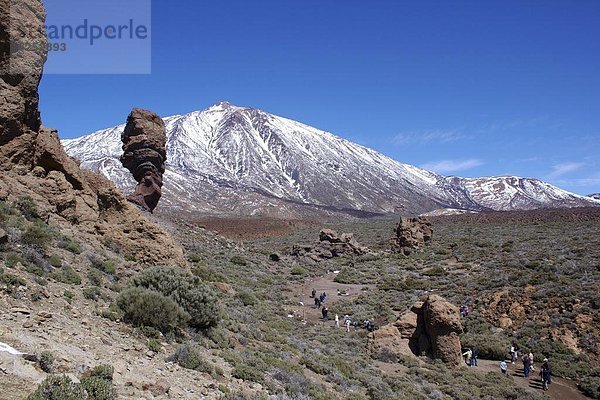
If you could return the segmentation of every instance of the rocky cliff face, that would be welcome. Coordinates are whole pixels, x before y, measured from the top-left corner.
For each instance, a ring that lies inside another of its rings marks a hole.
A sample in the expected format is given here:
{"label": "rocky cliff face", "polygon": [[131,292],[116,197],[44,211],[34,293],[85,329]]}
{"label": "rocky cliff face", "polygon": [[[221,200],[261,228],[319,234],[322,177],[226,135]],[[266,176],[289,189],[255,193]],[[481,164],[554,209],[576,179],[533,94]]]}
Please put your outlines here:
{"label": "rocky cliff face", "polygon": [[122,137],[124,153],[121,158],[122,165],[131,172],[138,183],[133,194],[128,195],[127,199],[147,211],[151,212],[155,209],[162,194],[163,179],[162,178],[165,171],[166,151],[165,147],[166,141],[165,125],[162,119],[153,112],[135,108],[129,116]]}
{"label": "rocky cliff face", "polygon": [[[25,0],[10,4],[6,1],[1,1],[0,28],[1,63],[0,94],[0,200],[12,202],[23,196],[30,196],[39,208],[42,218],[53,224],[74,227],[81,236],[97,241],[99,237],[106,241],[111,241],[121,246],[123,250],[144,264],[184,264],[182,250],[160,227],[142,217],[136,209],[130,205],[110,181],[96,174],[81,170],[78,163],[66,154],[60,142],[56,131],[41,126],[37,90],[46,56],[46,37],[44,29],[45,12],[40,0]],[[17,33],[19,50],[10,57],[10,33]]]}

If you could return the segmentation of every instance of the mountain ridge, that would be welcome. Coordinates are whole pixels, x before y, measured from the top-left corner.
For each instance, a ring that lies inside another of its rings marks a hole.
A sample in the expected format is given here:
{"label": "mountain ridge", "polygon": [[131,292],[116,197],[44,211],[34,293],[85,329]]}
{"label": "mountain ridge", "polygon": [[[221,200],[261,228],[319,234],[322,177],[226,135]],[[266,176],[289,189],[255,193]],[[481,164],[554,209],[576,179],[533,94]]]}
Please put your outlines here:
{"label": "mountain ridge", "polygon": [[[525,209],[545,207],[568,207],[600,204],[594,200],[570,193],[536,179],[512,177],[468,178],[443,176],[390,158],[374,150],[332,134],[287,118],[276,116],[254,108],[240,107],[227,102],[220,102],[206,109],[163,118],[167,127],[167,170],[165,174],[164,200],[168,207],[211,213],[242,213],[286,216],[297,213],[297,205],[327,207],[337,210],[358,210],[373,213],[421,213],[443,208],[455,208],[475,211]],[[124,124],[75,139],[62,140],[69,155],[80,159],[83,167],[101,172],[124,190],[130,189],[133,182],[128,173],[120,164],[121,144],[120,137]]]}

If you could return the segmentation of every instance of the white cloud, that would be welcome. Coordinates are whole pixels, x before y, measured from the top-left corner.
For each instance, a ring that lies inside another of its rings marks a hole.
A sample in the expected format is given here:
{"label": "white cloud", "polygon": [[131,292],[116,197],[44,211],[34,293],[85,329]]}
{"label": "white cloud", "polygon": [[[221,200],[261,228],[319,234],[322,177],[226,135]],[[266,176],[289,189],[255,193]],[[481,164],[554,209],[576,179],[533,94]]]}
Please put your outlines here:
{"label": "white cloud", "polygon": [[557,164],[552,167],[552,171],[548,174],[548,178],[551,179],[557,178],[569,173],[576,171],[582,168],[585,164],[578,162],[568,162],[566,163]]}
{"label": "white cloud", "polygon": [[433,171],[442,174],[450,174],[471,169],[480,166],[484,164],[484,162],[478,159],[468,159],[466,160],[443,160],[434,162],[430,162],[422,165],[421,167],[427,170]]}
{"label": "white cloud", "polygon": [[392,138],[392,143],[395,145],[424,144],[433,143],[431,142],[444,143],[453,142],[466,137],[456,129],[450,130],[442,130],[436,129],[434,130],[418,131],[400,133]]}

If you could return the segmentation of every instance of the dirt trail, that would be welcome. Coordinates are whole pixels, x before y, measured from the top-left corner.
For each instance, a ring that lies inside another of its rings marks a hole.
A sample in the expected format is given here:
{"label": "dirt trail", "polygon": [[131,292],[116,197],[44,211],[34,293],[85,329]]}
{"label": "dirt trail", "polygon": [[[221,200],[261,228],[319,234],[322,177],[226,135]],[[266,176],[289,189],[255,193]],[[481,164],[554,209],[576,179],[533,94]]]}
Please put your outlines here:
{"label": "dirt trail", "polygon": [[[299,315],[304,315],[305,321],[313,323],[318,323],[322,322],[322,318],[321,309],[314,307],[314,299],[310,297],[313,287],[316,291],[318,296],[324,292],[328,295],[325,304],[329,308],[334,304],[344,299],[353,299],[362,293],[364,288],[371,290],[375,289],[375,285],[358,284],[342,284],[333,281],[336,275],[335,273],[328,273],[328,274],[314,278],[301,285],[296,285],[292,287],[292,292],[304,305],[304,307],[299,307],[294,311]],[[343,324],[343,315],[339,315],[340,319],[340,324]],[[330,313],[329,318],[332,321],[335,315]],[[337,295],[338,290],[347,295]]]}
{"label": "dirt trail", "polygon": [[[553,377],[548,391],[544,392],[547,396],[554,400],[588,400],[590,399],[577,390],[576,384],[573,381],[556,377]],[[529,378],[524,378],[522,364],[518,363],[512,364],[508,363],[508,373],[514,380],[517,385],[528,390],[543,393],[542,384],[539,378],[539,369],[537,369],[530,374]],[[499,361],[485,360],[479,359],[477,367],[471,368],[477,372],[485,373],[490,371],[494,371],[500,373]]]}

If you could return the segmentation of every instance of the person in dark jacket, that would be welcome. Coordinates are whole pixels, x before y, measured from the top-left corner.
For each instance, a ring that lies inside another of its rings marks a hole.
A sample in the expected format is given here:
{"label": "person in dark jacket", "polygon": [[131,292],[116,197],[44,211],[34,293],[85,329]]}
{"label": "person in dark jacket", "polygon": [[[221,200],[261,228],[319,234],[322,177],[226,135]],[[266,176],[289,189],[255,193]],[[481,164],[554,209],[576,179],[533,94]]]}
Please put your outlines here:
{"label": "person in dark jacket", "polygon": [[474,345],[471,350],[472,352],[471,361],[470,365],[473,366],[477,366],[478,351],[476,347]]}
{"label": "person in dark jacket", "polygon": [[324,321],[327,321],[328,319],[328,307],[324,306],[322,309],[322,316]]}
{"label": "person in dark jacket", "polygon": [[540,375],[542,382],[544,392],[548,390],[548,386],[551,382],[551,371],[550,366],[547,359],[544,359],[544,361],[541,367],[540,371]]}

